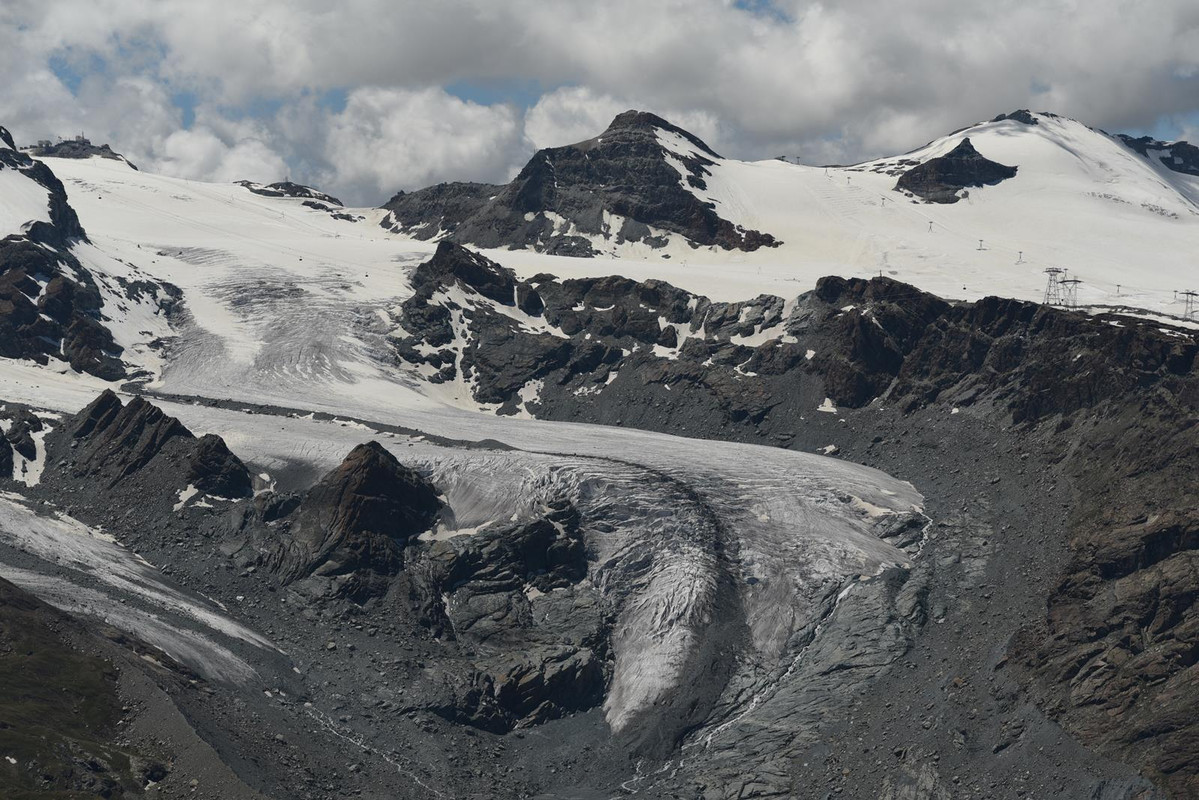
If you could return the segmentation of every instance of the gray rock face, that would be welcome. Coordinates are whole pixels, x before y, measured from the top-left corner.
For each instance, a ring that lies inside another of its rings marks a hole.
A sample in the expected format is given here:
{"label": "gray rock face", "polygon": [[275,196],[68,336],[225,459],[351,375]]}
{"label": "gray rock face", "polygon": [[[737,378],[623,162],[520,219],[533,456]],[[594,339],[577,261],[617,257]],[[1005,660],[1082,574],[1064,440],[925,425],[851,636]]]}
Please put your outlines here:
{"label": "gray rock face", "polygon": [[47,439],[48,459],[63,466],[64,472],[52,472],[46,479],[52,485],[71,481],[89,487],[91,491],[128,498],[133,497],[144,503],[156,502],[163,507],[174,505],[181,491],[191,486],[194,490],[227,498],[247,497],[252,491],[249,473],[240,460],[231,453],[220,438],[210,434],[198,439],[180,422],[141,398],[135,398],[124,406],[114,393],[107,390],[87,407],[68,420]]}
{"label": "gray rock face", "polygon": [[[719,156],[695,136],[650,113],[631,111],[620,114],[600,136],[577,144],[538,151],[512,183],[502,187],[467,183],[443,184],[416,192],[398,194],[382,207],[391,212],[383,221],[385,227],[427,238],[445,234],[453,241],[484,247],[528,248],[553,254],[588,256],[595,251],[586,235],[614,242],[637,241],[660,247],[666,243],[651,229],[683,235],[695,245],[747,250],[778,244],[769,234],[745,230],[720,217],[713,206],[700,200],[682,184],[702,189]],[[669,150],[660,139],[663,134],[681,143],[681,150]],[[616,215],[624,220],[616,230],[605,215]],[[680,164],[684,175],[672,164]]]}
{"label": "gray rock face", "polygon": [[1136,138],[1120,133],[1117,137],[1127,146],[1148,159],[1176,172],[1199,177],[1199,147],[1184,141],[1172,142],[1163,142],[1148,136]]}
{"label": "gray rock face", "polygon": [[1014,177],[1018,168],[1007,166],[989,160],[976,151],[968,138],[964,138],[952,151],[943,156],[931,159],[906,171],[899,179],[895,187],[896,191],[905,191],[931,202],[946,204],[954,203],[961,199],[959,192],[968,188],[996,185],[1004,180]]}
{"label": "gray rock face", "polygon": [[[726,422],[737,423],[760,418],[766,409],[781,402],[799,402],[804,393],[800,385],[810,365],[805,350],[816,346],[827,357],[827,346],[816,338],[800,343],[784,320],[784,300],[765,296],[743,303],[715,303],[659,281],[637,282],[618,277],[560,281],[544,274],[522,282],[508,270],[460,246],[443,241],[434,257],[412,273],[415,295],[403,304],[403,328],[410,334],[395,343],[400,360],[424,367],[432,382],[469,381],[479,402],[500,404],[502,413],[516,411],[523,387],[541,380],[541,403],[568,418],[573,407],[605,407],[619,420],[622,407],[621,394],[668,386],[679,394],[657,395],[665,402],[687,403],[693,391],[706,397],[704,405],[715,403]],[[469,299],[465,308],[443,299],[442,291],[454,287],[463,290]],[[821,306],[820,315],[841,313]]]}
{"label": "gray rock face", "polygon": [[259,503],[262,522],[270,526],[274,536],[265,545],[265,563],[285,585],[306,579],[330,596],[345,596],[360,601],[383,593],[403,563],[403,550],[410,538],[431,527],[441,507],[435,490],[422,476],[403,466],[376,441],[356,447],[343,462],[307,492],[291,512],[272,497]]}
{"label": "gray rock face", "polygon": [[0,169],[14,169],[47,191],[49,221],[32,222],[21,235],[11,235],[0,241],[0,357],[31,359],[43,364],[52,358],[64,360],[77,370],[111,380],[126,376],[120,357],[121,350],[102,323],[101,296],[94,279],[69,251],[74,242],[86,240],[86,235],[60,181],[44,163],[31,159],[26,153],[0,148]]}
{"label": "gray rock face", "polygon": [[336,197],[307,186],[288,181],[278,182],[266,185],[258,184],[251,181],[245,180],[236,182],[253,193],[261,196],[283,198],[281,197],[302,198],[340,207],[344,204]]}

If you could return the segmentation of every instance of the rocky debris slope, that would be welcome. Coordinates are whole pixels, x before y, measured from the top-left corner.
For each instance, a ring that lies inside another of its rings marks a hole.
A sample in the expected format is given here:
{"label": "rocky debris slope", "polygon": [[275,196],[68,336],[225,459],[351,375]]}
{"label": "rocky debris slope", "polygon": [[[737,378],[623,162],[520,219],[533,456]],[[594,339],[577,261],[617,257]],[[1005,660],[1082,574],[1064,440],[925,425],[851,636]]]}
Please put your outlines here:
{"label": "rocky debris slope", "polygon": [[97,645],[82,625],[0,577],[0,749],[6,756],[0,763],[0,788],[7,797],[115,797],[139,794],[148,781],[162,781],[167,775],[165,764],[121,742],[122,707],[118,687],[118,666],[96,655]]}
{"label": "rocky debris slope", "polygon": [[987,159],[978,152],[967,137],[946,155],[933,158],[904,172],[897,181],[895,190],[912,194],[929,202],[949,204],[958,202],[962,197],[961,191],[970,188],[996,185],[1016,175],[1017,167],[1006,166]]}
{"label": "rocky debris slope", "polygon": [[595,590],[581,586],[589,570],[577,510],[567,502],[554,502],[535,518],[517,523],[492,523],[465,534],[438,535],[433,529],[445,509],[442,498],[427,478],[405,466],[375,441],[356,447],[339,466],[303,494],[261,493],[231,510],[234,528],[222,532],[222,550],[236,564],[311,608],[333,608],[346,604],[369,615],[380,626],[403,620],[410,638],[441,640],[438,678],[410,685],[406,702],[452,722],[500,733],[588,710],[603,701],[608,675],[605,617]]}
{"label": "rocky debris slope", "polygon": [[[1197,351],[1194,333],[1128,317],[1092,317],[999,297],[955,305],[891,280],[827,278],[792,304],[770,297],[724,309],[661,283],[616,280],[560,281],[544,275],[525,282],[477,256],[445,244],[415,278],[416,294],[404,311],[400,358],[420,366],[432,380],[462,380],[477,400],[550,418],[623,424],[692,435],[821,446],[810,431],[816,425],[832,441],[862,438],[858,454],[893,471],[923,463],[919,443],[868,437],[881,422],[909,427],[932,410],[968,414],[997,448],[1016,440],[1039,460],[1019,463],[1019,472],[1072,487],[1060,534],[1047,529],[1027,545],[995,532],[1005,524],[987,512],[993,530],[975,538],[1054,554],[1027,588],[1034,605],[1007,621],[1015,638],[1003,684],[1049,719],[1059,722],[1088,747],[1142,769],[1173,796],[1193,793],[1197,774],[1185,754],[1195,749],[1196,645],[1193,606],[1199,587],[1190,561],[1197,535],[1192,503],[1195,464],[1199,463]],[[877,667],[883,641],[896,642],[887,665],[919,638],[919,621],[900,639],[881,637],[866,649]],[[993,487],[1000,479],[988,458],[959,468]],[[890,782],[892,795],[919,778],[924,763],[911,765],[912,777]],[[836,428],[837,416],[851,416],[863,433]],[[738,328],[754,315],[765,327]],[[1016,707],[1007,699],[998,708],[1010,716]],[[742,765],[734,747],[727,763]],[[826,696],[812,707],[833,707]]]}
{"label": "rocky debris slope", "polygon": [[553,254],[585,256],[595,253],[595,242],[643,242],[657,248],[666,245],[666,234],[679,234],[696,246],[714,246],[729,250],[751,250],[778,244],[769,234],[743,229],[720,217],[713,205],[698,198],[691,189],[703,190],[720,157],[695,136],[647,112],[628,111],[617,116],[602,135],[574,145],[539,150],[511,183],[503,187],[466,183],[443,184],[414,192],[398,194],[382,207],[389,212],[382,225],[424,239],[446,236],[454,241],[485,247],[526,248]]}

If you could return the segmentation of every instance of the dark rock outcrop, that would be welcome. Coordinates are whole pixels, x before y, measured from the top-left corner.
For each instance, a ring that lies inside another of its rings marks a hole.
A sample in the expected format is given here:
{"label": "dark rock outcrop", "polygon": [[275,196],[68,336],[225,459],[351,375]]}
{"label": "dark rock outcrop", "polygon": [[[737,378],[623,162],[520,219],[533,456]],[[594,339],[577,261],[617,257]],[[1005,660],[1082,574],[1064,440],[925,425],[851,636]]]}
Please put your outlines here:
{"label": "dark rock outcrop", "polygon": [[401,230],[421,240],[429,240],[455,230],[467,220],[483,209],[486,204],[503,189],[502,185],[462,182],[452,182],[439,184],[412,192],[399,192],[390,199],[384,207],[391,213],[387,222],[392,228]]}
{"label": "dark rock outcrop", "polygon": [[28,151],[31,155],[37,158],[51,157],[58,158],[83,159],[95,157],[121,161],[127,164],[130,168],[137,170],[136,166],[122,155],[113,151],[108,144],[96,145],[87,140],[68,139],[44,146],[32,147]]}
{"label": "dark rock outcrop", "polygon": [[894,190],[908,192],[931,202],[947,204],[954,203],[961,199],[959,193],[962,189],[995,185],[1016,175],[1017,167],[1006,166],[989,160],[976,151],[968,138],[964,138],[954,149],[945,155],[931,159],[905,172],[898,180]]}
{"label": "dark rock outcrop", "polygon": [[1021,109],[1007,114],[1001,114],[995,117],[991,122],[998,122],[1006,120],[1012,120],[1026,125],[1035,126],[1040,124],[1038,119],[1028,109]]}
{"label": "dark rock outcrop", "polygon": [[12,446],[5,437],[0,436],[0,483],[9,480],[13,477],[14,460],[13,455],[14,451]]}
{"label": "dark rock outcrop", "polygon": [[[618,115],[601,136],[569,146],[539,150],[513,181],[504,187],[465,183],[443,184],[416,192],[398,194],[382,207],[390,212],[383,226],[427,238],[445,234],[454,241],[484,247],[530,248],[553,254],[588,256],[595,252],[587,235],[614,242],[639,241],[660,247],[666,241],[653,231],[681,234],[695,245],[747,250],[779,244],[768,234],[743,229],[721,217],[715,205],[699,199],[690,189],[702,189],[720,157],[698,138],[651,113],[631,111]],[[625,220],[614,230],[608,217],[614,214]],[[671,137],[679,145],[668,149],[659,136]]]}
{"label": "dark rock outcrop", "polygon": [[36,458],[37,449],[33,434],[41,432],[44,427],[42,421],[35,415],[24,409],[19,409],[13,416],[10,427],[4,437],[11,445],[13,450],[29,461]]}
{"label": "dark rock outcrop", "polygon": [[1118,134],[1117,138],[1130,148],[1151,161],[1179,173],[1195,176],[1199,176],[1199,147],[1185,141],[1167,142],[1156,140],[1148,136],[1136,138],[1123,134]]}
{"label": "dark rock outcrop", "polygon": [[262,508],[263,522],[271,524],[276,532],[274,544],[267,544],[266,563],[285,585],[313,577],[327,595],[348,597],[360,601],[384,593],[403,564],[403,549],[411,538],[432,526],[442,506],[436,491],[421,475],[399,463],[394,456],[375,441],[356,447],[341,464],[307,492],[292,512],[281,519],[269,519],[284,510],[269,501]]}
{"label": "dark rock outcrop", "polygon": [[64,359],[76,370],[112,380],[124,376],[125,371],[119,356],[122,350],[99,320],[102,301],[91,276],[73,264],[74,260],[69,254],[58,255],[27,238],[11,236],[0,241],[0,357],[32,359],[44,364],[51,358]]}
{"label": "dark rock outcrop", "polygon": [[258,184],[251,181],[244,180],[237,183],[257,195],[268,197],[283,198],[300,198],[340,207],[344,206],[342,202],[334,196],[324,193],[314,188],[288,181],[278,182],[267,185]]}
{"label": "dark rock outcrop", "polygon": [[14,169],[46,191],[48,219],[27,223],[20,232],[0,240],[0,357],[30,359],[44,364],[51,358],[67,361],[73,368],[111,381],[126,376],[120,357],[122,351],[102,322],[102,299],[95,281],[70,252],[74,242],[86,241],[86,235],[60,181],[46,165],[14,149],[0,148],[0,169]]}
{"label": "dark rock outcrop", "polygon": [[[761,409],[780,402],[770,396],[795,396],[795,385],[775,385],[775,379],[787,372],[791,379],[802,374],[806,351],[784,326],[782,299],[764,296],[743,303],[715,303],[659,281],[638,282],[617,276],[560,281],[546,274],[520,281],[508,270],[456,244],[443,241],[434,257],[413,272],[414,295],[403,304],[403,328],[410,334],[395,343],[400,360],[429,368],[431,382],[470,380],[478,402],[499,404],[508,412],[516,409],[522,387],[541,379],[548,406],[599,405],[596,397],[623,389],[616,377],[622,373],[638,376],[626,387],[635,392],[648,383],[686,387],[716,397],[721,407],[738,420],[761,415]],[[444,299],[443,291],[456,287],[465,293],[466,308]],[[605,404],[618,420],[622,401]],[[753,336],[764,342],[752,347],[737,341]],[[763,381],[749,381],[748,372],[773,376]],[[465,336],[456,336],[456,328],[469,331]]]}
{"label": "dark rock outcrop", "polygon": [[[87,407],[64,423],[62,434],[54,433],[48,441],[52,460],[61,461],[71,477],[104,491],[118,491],[139,498],[140,502],[162,506],[175,505],[180,492],[190,486],[203,493],[226,498],[246,497],[251,493],[250,475],[244,464],[231,453],[220,438],[210,434],[198,439],[180,422],[138,396],[124,406],[113,392],[105,391]],[[52,484],[67,479],[52,474],[46,479]]]}

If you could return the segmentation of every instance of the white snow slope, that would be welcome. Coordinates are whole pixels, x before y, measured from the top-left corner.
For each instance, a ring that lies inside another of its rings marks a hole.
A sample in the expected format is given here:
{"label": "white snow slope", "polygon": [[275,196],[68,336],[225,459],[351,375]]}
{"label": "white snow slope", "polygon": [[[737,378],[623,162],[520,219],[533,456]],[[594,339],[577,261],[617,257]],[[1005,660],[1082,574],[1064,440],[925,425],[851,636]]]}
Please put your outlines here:
{"label": "white snow slope", "polygon": [[[990,294],[1039,301],[1044,295],[1046,267],[1064,268],[1083,281],[1077,294],[1080,304],[1129,306],[1161,313],[1182,313],[1174,290],[1193,288],[1199,277],[1193,256],[1199,243],[1199,178],[1172,171],[1137,154],[1117,139],[1068,118],[1037,114],[1035,127],[1011,119],[974,125],[905,155],[847,167],[808,167],[776,160],[758,162],[718,161],[698,197],[713,202],[722,218],[783,240],[783,246],[744,254],[689,246],[676,240],[663,251],[596,240],[598,250],[618,252],[623,258],[572,259],[501,252],[487,255],[529,276],[543,270],[567,277],[614,273],[636,278],[656,277],[719,300],[745,300],[763,292],[789,297],[811,288],[821,275],[872,277],[881,273],[948,298],[976,299]],[[968,195],[953,205],[930,204],[893,191],[900,173],[914,164],[948,153],[966,136],[985,158],[1019,168],[1017,176],[996,186],[968,190]],[[659,139],[668,150],[687,155],[695,148],[679,136],[660,130]]]}

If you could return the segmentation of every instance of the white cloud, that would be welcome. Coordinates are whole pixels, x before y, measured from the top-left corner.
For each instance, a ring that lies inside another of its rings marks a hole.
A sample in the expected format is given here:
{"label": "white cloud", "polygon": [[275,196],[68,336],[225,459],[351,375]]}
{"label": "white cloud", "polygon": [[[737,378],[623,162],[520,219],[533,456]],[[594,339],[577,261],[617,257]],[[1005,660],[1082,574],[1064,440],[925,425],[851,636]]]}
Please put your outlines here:
{"label": "white cloud", "polygon": [[311,121],[327,128],[322,156],[326,164],[325,186],[354,198],[372,194],[381,198],[401,188],[409,189],[444,180],[468,180],[502,182],[510,179],[526,157],[519,120],[514,109],[501,105],[485,106],[460,100],[439,89],[407,90],[368,88],[351,92],[343,111]]}
{"label": "white cloud", "polygon": [[223,138],[206,126],[186,130],[178,130],[157,144],[154,157],[149,166],[157,171],[185,178],[227,182],[243,179],[265,182],[279,181],[288,174],[287,164],[269,145],[264,139],[248,134],[231,139]]}
{"label": "white cloud", "polygon": [[[756,158],[796,152],[807,160],[847,160],[908,149],[958,126],[1020,107],[1058,111],[1110,130],[1151,127],[1160,119],[1199,111],[1199,6],[1192,0],[1156,0],[1151,12],[1136,12],[1123,0],[1029,3],[958,0],[774,1],[778,14],[747,13],[729,0],[440,0],[256,0],[156,0],[6,0],[0,14],[0,120],[23,139],[86,128],[149,162],[219,176],[237,166],[278,167],[277,158],[362,200],[378,201],[397,188],[446,179],[501,180],[536,147],[562,144],[596,135],[616,112],[632,107],[652,110],[699,134],[725,155]],[[554,87],[523,116],[517,108],[464,103],[441,90],[457,82],[506,82]],[[170,97],[188,91],[200,103],[194,135],[174,137],[184,124]],[[50,61],[94,76],[72,92],[54,77]],[[333,113],[312,100],[330,88],[349,92],[346,109]],[[248,114],[260,130],[238,128]],[[217,157],[211,136],[225,149]]]}

